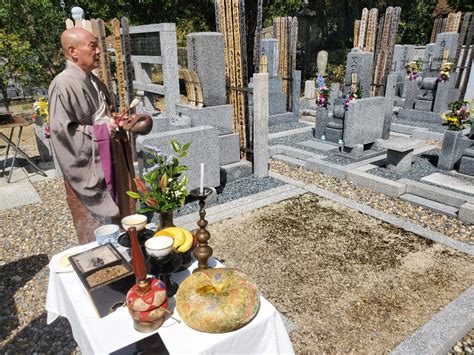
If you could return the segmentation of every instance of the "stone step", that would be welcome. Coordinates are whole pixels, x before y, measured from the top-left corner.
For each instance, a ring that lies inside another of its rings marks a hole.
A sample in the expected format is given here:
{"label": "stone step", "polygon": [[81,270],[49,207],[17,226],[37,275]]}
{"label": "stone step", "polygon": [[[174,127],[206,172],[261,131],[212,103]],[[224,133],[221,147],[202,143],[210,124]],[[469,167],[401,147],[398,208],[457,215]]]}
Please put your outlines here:
{"label": "stone step", "polygon": [[431,200],[418,196],[410,194],[404,194],[400,196],[400,199],[419,205],[440,213],[453,217],[457,218],[457,214],[460,209],[450,206]]}
{"label": "stone step", "polygon": [[225,184],[242,178],[247,177],[252,175],[252,163],[246,160],[242,160],[237,162],[220,166],[220,172],[221,186]]}
{"label": "stone step", "polygon": [[431,184],[420,182],[405,178],[403,178],[397,181],[406,185],[406,193],[414,195],[434,201],[443,204],[458,208],[462,205],[470,200],[467,194],[456,192],[438,187]]}

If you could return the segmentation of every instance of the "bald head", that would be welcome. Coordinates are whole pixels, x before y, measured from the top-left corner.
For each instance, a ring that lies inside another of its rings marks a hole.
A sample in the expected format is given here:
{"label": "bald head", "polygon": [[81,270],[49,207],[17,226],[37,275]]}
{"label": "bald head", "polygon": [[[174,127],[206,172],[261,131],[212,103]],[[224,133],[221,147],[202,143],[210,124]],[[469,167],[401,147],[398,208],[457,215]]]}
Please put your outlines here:
{"label": "bald head", "polygon": [[98,67],[100,50],[99,49],[97,40],[92,33],[82,28],[72,28],[64,31],[61,36],[61,44],[64,52],[65,58],[76,64],[89,74],[94,69]]}

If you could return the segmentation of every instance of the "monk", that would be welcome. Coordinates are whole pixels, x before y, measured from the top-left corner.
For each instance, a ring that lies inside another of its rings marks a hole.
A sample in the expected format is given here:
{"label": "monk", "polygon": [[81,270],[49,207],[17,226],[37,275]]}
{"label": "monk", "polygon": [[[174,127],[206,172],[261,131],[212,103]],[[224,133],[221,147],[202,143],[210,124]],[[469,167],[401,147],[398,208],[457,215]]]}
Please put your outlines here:
{"label": "monk", "polygon": [[99,66],[99,48],[97,39],[87,30],[80,28],[71,28],[61,34],[61,43],[66,61],[66,69],[56,76],[49,87],[49,106],[51,137],[52,145],[60,167],[63,173],[68,203],[79,242],[85,244],[95,240],[94,230],[101,225],[112,223],[120,225],[121,218],[135,212],[135,202],[126,195],[125,190],[135,190],[132,180],[134,173],[129,141],[124,131],[118,127],[112,116],[112,101],[105,85],[91,72]]}

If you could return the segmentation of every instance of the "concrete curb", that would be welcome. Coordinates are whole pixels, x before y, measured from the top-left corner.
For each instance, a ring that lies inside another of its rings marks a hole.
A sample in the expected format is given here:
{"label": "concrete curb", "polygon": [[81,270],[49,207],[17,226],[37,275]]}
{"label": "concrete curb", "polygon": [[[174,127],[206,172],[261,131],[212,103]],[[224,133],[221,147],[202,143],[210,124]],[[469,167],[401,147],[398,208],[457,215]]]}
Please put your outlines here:
{"label": "concrete curb", "polygon": [[458,340],[462,338],[468,331],[474,327],[474,312],[472,307],[474,303],[474,286],[471,286],[458,297],[444,308],[429,321],[407,338],[390,353],[394,355],[409,354],[446,354]]}
{"label": "concrete curb", "polygon": [[394,197],[398,197],[406,192],[406,185],[402,183],[383,178],[363,171],[357,170],[353,170],[346,173],[346,179],[355,183],[355,184],[369,188],[377,192],[382,193]]}

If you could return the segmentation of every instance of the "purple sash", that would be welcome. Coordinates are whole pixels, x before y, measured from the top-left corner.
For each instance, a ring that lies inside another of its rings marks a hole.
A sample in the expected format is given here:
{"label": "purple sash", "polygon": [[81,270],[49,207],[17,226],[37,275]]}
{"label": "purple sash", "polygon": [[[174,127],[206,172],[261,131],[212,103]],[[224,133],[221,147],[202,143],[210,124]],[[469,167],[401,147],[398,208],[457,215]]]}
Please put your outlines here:
{"label": "purple sash", "polygon": [[107,124],[99,124],[93,126],[94,128],[95,141],[97,142],[99,154],[105,178],[107,189],[111,195],[114,201],[116,201],[116,196],[114,188],[113,179],[112,161],[110,143],[110,139]]}

